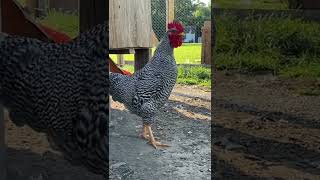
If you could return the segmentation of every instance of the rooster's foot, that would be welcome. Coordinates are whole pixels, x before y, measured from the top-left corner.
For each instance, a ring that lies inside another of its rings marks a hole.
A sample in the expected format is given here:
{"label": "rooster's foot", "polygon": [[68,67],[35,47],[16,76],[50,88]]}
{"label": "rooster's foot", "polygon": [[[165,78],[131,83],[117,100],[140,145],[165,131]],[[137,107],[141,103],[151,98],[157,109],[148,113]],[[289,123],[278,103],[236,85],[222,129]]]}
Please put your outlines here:
{"label": "rooster's foot", "polygon": [[145,125],[144,127],[144,131],[146,130],[148,139],[150,144],[155,148],[157,149],[159,147],[170,147],[170,146],[166,144],[162,144],[161,142],[155,140],[157,140],[160,138],[155,138],[153,135],[153,133],[151,129],[151,126],[149,125]]}

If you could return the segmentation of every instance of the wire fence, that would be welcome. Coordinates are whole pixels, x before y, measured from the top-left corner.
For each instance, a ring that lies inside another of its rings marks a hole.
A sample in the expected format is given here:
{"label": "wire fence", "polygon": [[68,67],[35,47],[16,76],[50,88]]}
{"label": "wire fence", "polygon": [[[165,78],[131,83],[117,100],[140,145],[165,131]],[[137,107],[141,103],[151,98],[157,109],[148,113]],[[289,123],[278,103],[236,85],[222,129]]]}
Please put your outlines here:
{"label": "wire fence", "polygon": [[166,31],[166,27],[167,11],[166,6],[167,0],[151,0],[151,8],[152,24],[153,30],[156,35],[158,39],[160,39],[165,35]]}
{"label": "wire fence", "polygon": [[202,42],[201,35],[202,35],[201,28],[203,25],[203,20],[195,18],[194,15],[196,8],[194,1],[190,0],[177,0],[171,1],[175,3],[170,3],[171,0],[151,0],[151,6],[152,24],[153,30],[159,41],[166,33],[166,29],[167,21],[170,12],[174,12],[174,20],[181,21],[185,28],[185,33],[186,35],[184,39],[184,43],[182,47],[175,49],[175,56],[177,63],[182,64],[199,64],[201,61],[201,40]]}

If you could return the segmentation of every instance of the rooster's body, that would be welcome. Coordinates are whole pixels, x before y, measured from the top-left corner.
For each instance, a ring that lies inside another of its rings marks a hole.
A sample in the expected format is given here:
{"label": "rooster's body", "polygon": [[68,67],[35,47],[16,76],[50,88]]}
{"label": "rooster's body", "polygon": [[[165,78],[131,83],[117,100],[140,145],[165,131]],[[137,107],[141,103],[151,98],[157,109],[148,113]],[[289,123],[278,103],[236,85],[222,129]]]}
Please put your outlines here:
{"label": "rooster's body", "polygon": [[108,62],[105,60],[108,54],[108,39],[107,22],[106,24],[97,26],[91,30],[81,35],[70,43],[62,44],[49,43],[33,39],[15,36],[2,35],[0,39],[0,100],[9,112],[10,119],[17,125],[28,125],[37,131],[46,133],[51,143],[61,151],[62,151],[66,158],[74,164],[80,164],[84,165],[91,171],[107,176],[108,172],[107,128],[108,118],[108,93],[109,89],[108,72]]}
{"label": "rooster's body", "polygon": [[[176,82],[177,74],[177,68],[173,53],[174,46],[169,32],[162,39],[157,48],[151,60],[147,63],[145,67],[135,73],[131,76],[126,76],[121,74],[113,73],[110,74],[110,93],[113,99],[122,103],[133,113],[143,118],[144,127],[142,136],[147,139],[149,139],[151,144],[155,147],[160,146],[168,146],[154,140],[150,125],[154,122],[154,119],[159,110],[167,101]],[[176,36],[179,36],[181,29]]]}

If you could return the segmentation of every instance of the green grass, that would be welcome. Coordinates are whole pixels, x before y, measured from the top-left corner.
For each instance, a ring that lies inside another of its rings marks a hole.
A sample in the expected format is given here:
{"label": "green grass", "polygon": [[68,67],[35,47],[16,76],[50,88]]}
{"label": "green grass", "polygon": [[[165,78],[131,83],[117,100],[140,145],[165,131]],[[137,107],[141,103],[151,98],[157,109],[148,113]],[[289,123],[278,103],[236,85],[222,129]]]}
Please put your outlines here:
{"label": "green grass", "polygon": [[308,22],[298,19],[266,17],[259,19],[254,19],[250,17],[246,19],[240,20],[230,17],[217,17],[217,44],[215,65],[219,70],[230,69],[240,69],[250,71],[268,70],[285,77],[307,77],[320,78],[320,31],[320,24],[315,22]]}
{"label": "green grass", "polygon": [[[201,62],[201,43],[184,43],[181,47],[177,48],[174,50],[174,54],[177,64],[200,64]],[[123,56],[126,61],[133,61],[134,59],[134,55],[132,54],[127,54]],[[113,54],[112,53],[111,57],[116,63],[117,61],[117,55]],[[154,49],[153,47],[152,52],[154,52],[155,48]]]}
{"label": "green grass", "polygon": [[244,3],[244,0],[215,0],[215,5],[216,3],[217,7],[224,8],[228,8],[247,9],[287,9],[287,4],[283,2],[285,1],[283,0],[251,0],[251,3],[248,4]]}
{"label": "green grass", "polygon": [[[181,84],[190,85],[198,85],[207,87],[211,87],[211,69],[206,67],[198,66],[178,66],[178,76],[177,83]],[[134,67],[131,65],[126,65],[121,68],[133,73],[134,71]]]}
{"label": "green grass", "polygon": [[206,67],[196,66],[191,66],[187,67],[183,66],[178,66],[178,76],[177,83],[181,84],[192,85],[199,85],[207,87],[211,87],[211,69]]}
{"label": "green grass", "polygon": [[280,74],[281,74],[286,77],[298,77],[309,78],[320,77],[320,63],[309,63],[311,64],[306,64],[298,66],[290,66],[286,68],[282,69],[281,68]]}
{"label": "green grass", "polygon": [[50,11],[47,17],[39,21],[43,24],[48,26],[65,33],[71,37],[73,38],[79,35],[79,18],[77,15],[71,14],[67,14],[59,11],[55,11],[53,10],[51,11]]}

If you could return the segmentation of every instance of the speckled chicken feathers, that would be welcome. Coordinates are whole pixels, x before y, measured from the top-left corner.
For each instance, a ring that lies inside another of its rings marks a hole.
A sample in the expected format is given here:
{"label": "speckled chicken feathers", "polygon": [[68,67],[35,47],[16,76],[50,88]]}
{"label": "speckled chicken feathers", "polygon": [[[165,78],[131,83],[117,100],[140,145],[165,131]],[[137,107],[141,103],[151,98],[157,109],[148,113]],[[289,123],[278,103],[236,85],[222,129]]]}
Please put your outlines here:
{"label": "speckled chicken feathers", "polygon": [[62,151],[67,159],[74,164],[84,165],[91,171],[107,176],[108,170],[107,127],[109,113],[108,108],[109,75],[107,58],[108,52],[108,30],[107,24],[97,26],[91,30],[81,35],[72,42],[67,44],[57,44],[44,42],[33,39],[14,36],[8,36],[0,41],[0,72],[1,78],[0,83],[0,99],[4,104],[10,113],[10,118],[16,125],[28,125],[37,131],[46,133],[57,147]]}

